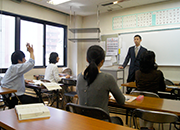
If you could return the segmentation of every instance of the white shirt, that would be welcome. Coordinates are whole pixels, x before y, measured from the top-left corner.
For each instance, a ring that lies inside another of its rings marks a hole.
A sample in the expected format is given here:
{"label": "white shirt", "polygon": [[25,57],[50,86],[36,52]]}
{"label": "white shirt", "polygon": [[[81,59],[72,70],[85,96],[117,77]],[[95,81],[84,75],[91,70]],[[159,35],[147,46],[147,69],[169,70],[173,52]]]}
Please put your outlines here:
{"label": "white shirt", "polygon": [[58,68],[56,64],[50,63],[52,64],[47,65],[45,72],[45,78],[43,79],[49,80],[51,82],[57,82],[58,84],[59,80],[60,82],[62,78],[60,76],[59,78],[59,73]]}
{"label": "white shirt", "polygon": [[[140,44],[137,48],[137,56],[139,51],[141,45]],[[136,45],[134,48],[136,52]]]}

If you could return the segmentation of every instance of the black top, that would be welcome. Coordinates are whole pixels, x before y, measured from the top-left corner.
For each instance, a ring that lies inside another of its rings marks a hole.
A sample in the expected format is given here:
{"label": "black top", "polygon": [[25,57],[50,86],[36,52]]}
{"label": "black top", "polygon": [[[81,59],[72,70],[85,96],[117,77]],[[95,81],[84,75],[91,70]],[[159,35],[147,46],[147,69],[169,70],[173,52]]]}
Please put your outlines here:
{"label": "black top", "polygon": [[165,91],[166,85],[165,85],[163,73],[159,70],[153,70],[148,73],[144,73],[139,70],[137,70],[135,74],[135,78],[136,82],[137,90],[142,91],[154,92],[157,93],[157,91]]}

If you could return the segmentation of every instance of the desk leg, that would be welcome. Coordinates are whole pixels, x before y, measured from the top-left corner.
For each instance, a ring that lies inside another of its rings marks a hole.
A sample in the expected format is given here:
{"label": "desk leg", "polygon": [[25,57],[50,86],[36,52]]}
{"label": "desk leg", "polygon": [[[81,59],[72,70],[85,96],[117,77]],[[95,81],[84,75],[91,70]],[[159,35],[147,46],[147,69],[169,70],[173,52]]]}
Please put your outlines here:
{"label": "desk leg", "polygon": [[41,89],[35,89],[33,90],[37,93],[36,94],[39,98],[39,102],[40,102],[44,103],[42,99]]}
{"label": "desk leg", "polygon": [[59,90],[56,91],[56,95],[57,101],[56,99],[57,104],[56,107],[59,108]]}

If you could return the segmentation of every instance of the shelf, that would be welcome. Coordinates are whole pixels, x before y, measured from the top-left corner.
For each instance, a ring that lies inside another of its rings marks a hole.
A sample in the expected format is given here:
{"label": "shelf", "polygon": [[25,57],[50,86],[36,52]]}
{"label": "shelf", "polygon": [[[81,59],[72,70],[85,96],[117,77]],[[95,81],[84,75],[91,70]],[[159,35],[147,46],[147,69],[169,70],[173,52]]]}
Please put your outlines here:
{"label": "shelf", "polygon": [[98,28],[71,28],[73,29],[68,29],[73,33],[100,33],[100,29]]}
{"label": "shelf", "polygon": [[99,42],[101,40],[98,38],[70,38],[69,40],[73,42]]}

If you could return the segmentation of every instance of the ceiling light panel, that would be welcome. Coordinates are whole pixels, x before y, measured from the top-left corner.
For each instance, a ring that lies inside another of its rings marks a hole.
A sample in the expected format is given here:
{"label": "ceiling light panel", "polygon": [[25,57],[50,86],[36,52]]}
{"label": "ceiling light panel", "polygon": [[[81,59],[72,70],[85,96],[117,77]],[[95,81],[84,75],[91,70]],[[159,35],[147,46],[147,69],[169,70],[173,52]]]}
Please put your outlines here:
{"label": "ceiling light panel", "polygon": [[49,0],[47,3],[55,5],[61,4],[72,0]]}

